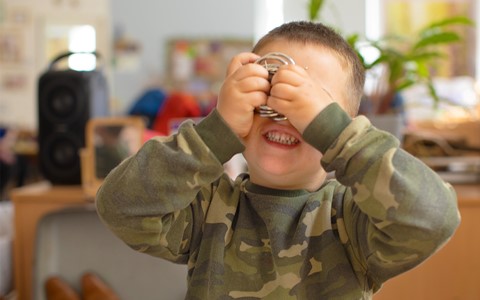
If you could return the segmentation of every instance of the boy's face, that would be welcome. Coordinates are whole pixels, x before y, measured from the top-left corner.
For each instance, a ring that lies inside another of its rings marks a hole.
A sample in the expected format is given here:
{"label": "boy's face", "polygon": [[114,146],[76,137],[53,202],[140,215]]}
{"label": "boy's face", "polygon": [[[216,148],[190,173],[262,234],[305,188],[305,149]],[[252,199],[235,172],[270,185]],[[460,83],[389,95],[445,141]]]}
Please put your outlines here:
{"label": "boy's face", "polygon": [[[251,180],[257,184],[272,188],[283,189],[304,189],[312,191],[318,189],[324,182],[326,173],[320,165],[321,153],[303,140],[300,133],[287,121],[275,121],[255,115],[251,131],[244,139],[246,148],[243,154],[247,162]],[[262,56],[270,52],[281,52],[293,58],[297,65],[308,68],[307,71],[314,81],[320,83],[344,109],[346,101],[343,91],[347,83],[347,75],[336,55],[322,46],[311,44],[304,45],[299,43],[286,42],[285,40],[276,40],[266,45],[258,51],[258,55]]]}

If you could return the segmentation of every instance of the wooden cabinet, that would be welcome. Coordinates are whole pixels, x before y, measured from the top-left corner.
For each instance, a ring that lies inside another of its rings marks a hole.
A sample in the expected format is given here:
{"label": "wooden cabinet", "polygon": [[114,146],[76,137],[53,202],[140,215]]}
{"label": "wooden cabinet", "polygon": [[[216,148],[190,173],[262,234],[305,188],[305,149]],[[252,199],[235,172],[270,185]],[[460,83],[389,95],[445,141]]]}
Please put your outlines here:
{"label": "wooden cabinet", "polygon": [[18,300],[32,300],[32,286],[33,272],[36,230],[37,224],[42,217],[49,213],[63,208],[81,205],[87,205],[93,202],[85,195],[81,186],[52,186],[46,182],[27,186],[17,189],[12,192],[12,199],[14,206],[14,224],[15,228],[14,243],[14,271],[15,289],[17,294]]}
{"label": "wooden cabinet", "polygon": [[460,212],[462,217],[461,223],[452,239],[432,257],[414,269],[395,278],[385,283],[381,290],[374,296],[374,300],[432,300],[480,300],[480,185],[459,185],[454,187],[457,192]]}

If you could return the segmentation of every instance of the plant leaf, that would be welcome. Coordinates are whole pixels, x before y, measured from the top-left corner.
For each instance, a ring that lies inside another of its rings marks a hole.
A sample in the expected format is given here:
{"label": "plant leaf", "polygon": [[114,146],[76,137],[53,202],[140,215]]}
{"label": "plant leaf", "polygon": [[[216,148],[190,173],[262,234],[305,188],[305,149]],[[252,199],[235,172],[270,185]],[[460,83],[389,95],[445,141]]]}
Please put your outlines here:
{"label": "plant leaf", "polygon": [[390,70],[389,81],[390,85],[396,89],[399,80],[405,72],[404,67],[405,66],[402,61],[399,60],[389,61],[389,72]]}
{"label": "plant leaf", "polygon": [[426,51],[428,52],[415,53],[407,54],[407,56],[408,60],[419,61],[426,61],[439,58],[445,58],[445,54],[441,52],[437,51]]}
{"label": "plant leaf", "polygon": [[399,91],[403,90],[409,87],[414,85],[415,84],[419,82],[412,80],[406,80],[404,81],[399,84],[398,83],[397,90]]}
{"label": "plant leaf", "polygon": [[417,75],[422,78],[429,78],[430,76],[430,71],[426,64],[424,63],[417,63]]}
{"label": "plant leaf", "polygon": [[440,101],[440,97],[439,97],[431,79],[430,77],[427,81],[426,85],[427,85],[429,92],[432,97],[434,101],[434,109],[437,109]]}
{"label": "plant leaf", "polygon": [[355,48],[355,46],[359,39],[359,34],[355,33],[353,34],[351,34],[345,37],[345,38],[349,45]]}
{"label": "plant leaf", "polygon": [[381,55],[371,63],[366,66],[366,69],[370,69],[374,67],[375,66],[388,61],[389,60],[389,56],[383,55]]}
{"label": "plant leaf", "polygon": [[326,0],[310,0],[308,4],[309,17],[310,21],[315,21],[319,18],[319,14],[322,8],[325,1]]}
{"label": "plant leaf", "polygon": [[421,34],[424,32],[431,30],[435,28],[443,27],[453,25],[471,25],[471,26],[475,25],[475,22],[469,18],[464,16],[455,16],[453,17],[444,19],[437,22],[432,23],[426,26],[420,33]]}
{"label": "plant leaf", "polygon": [[421,39],[414,45],[413,49],[417,49],[434,45],[447,44],[453,43],[457,42],[461,40],[460,36],[456,33],[452,32],[441,32],[436,34],[425,37]]}

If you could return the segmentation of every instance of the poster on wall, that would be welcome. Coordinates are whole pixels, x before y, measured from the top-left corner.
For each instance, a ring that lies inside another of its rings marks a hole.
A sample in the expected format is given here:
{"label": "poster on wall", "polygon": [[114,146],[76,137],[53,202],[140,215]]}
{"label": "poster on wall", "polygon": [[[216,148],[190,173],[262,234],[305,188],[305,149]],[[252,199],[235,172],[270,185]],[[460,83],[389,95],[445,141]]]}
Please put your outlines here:
{"label": "poster on wall", "polygon": [[6,93],[20,93],[27,88],[28,79],[26,72],[18,71],[2,71],[0,74],[0,90]]}
{"label": "poster on wall", "polygon": [[[476,0],[384,0],[382,9],[384,12],[383,25],[384,35],[414,36],[418,34],[419,30],[425,26],[434,22],[451,17],[462,16],[475,20],[476,4]],[[437,71],[439,76],[445,77],[460,76],[475,76],[475,64],[471,62],[476,60],[476,49],[475,26],[464,26],[457,29],[459,34],[464,37],[463,42],[454,44],[445,49],[445,52],[449,57],[448,63],[443,64]]]}
{"label": "poster on wall", "polygon": [[24,61],[24,52],[25,48],[24,41],[24,33],[20,30],[14,30],[10,28],[2,27],[0,30],[0,65],[7,64],[22,64]]}

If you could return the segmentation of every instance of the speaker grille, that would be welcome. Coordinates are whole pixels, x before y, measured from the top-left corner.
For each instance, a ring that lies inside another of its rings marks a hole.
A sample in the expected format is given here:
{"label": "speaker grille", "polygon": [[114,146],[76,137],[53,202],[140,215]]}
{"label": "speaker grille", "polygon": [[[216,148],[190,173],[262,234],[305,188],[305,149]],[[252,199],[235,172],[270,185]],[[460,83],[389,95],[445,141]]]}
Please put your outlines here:
{"label": "speaker grille", "polygon": [[41,161],[43,174],[52,182],[58,184],[79,184],[79,174],[81,174],[78,152],[79,149],[84,146],[83,140],[84,136],[80,136],[68,134],[67,132],[63,133],[54,132],[50,135],[42,142],[41,153],[42,160]]}
{"label": "speaker grille", "polygon": [[91,117],[108,115],[108,97],[106,80],[99,71],[81,72],[70,70],[62,71],[49,71],[43,74],[39,80],[38,100],[39,112],[39,128],[40,168],[45,178],[56,184],[81,184],[81,175],[79,149],[85,146],[85,127],[87,122]]}
{"label": "speaker grille", "polygon": [[42,91],[43,95],[39,97],[45,101],[40,101],[40,113],[53,122],[64,123],[71,123],[76,121],[85,114],[86,105],[85,101],[88,97],[81,87],[81,82],[75,82],[76,80],[66,80],[63,78],[60,80],[52,81],[47,81],[47,85]]}

